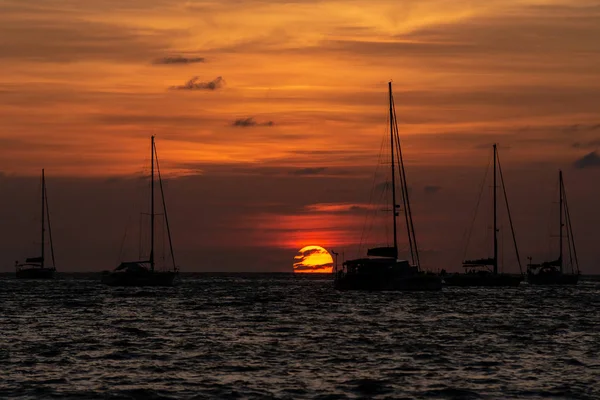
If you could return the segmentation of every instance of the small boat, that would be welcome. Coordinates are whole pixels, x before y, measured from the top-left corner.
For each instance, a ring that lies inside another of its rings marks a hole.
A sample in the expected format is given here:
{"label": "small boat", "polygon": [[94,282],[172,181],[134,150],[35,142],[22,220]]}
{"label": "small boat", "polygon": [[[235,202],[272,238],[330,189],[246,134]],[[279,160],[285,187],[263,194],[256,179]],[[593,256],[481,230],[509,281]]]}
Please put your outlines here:
{"label": "small boat", "polygon": [[[150,252],[147,260],[123,262],[112,271],[103,271],[101,282],[106,285],[111,286],[173,286],[178,274],[178,268],[176,267],[167,214],[167,208],[165,202],[162,182],[156,149],[154,135],[151,138],[151,164],[150,187],[150,199],[151,206],[150,215]],[[157,270],[155,260],[155,217],[156,217],[154,196],[155,188],[155,162],[158,175],[158,179],[161,195],[164,215],[165,219],[172,264],[172,269],[168,270]]]}
{"label": "small boat", "polygon": [[[41,243],[40,256],[34,257],[26,258],[24,263],[15,262],[16,278],[21,279],[53,279],[56,271],[54,251],[52,238],[49,211],[47,197],[44,168],[42,170],[42,187],[41,191],[42,195],[41,200]],[[52,263],[52,267],[46,266],[45,249],[45,243],[46,221],[47,219]]]}
{"label": "small boat", "polygon": [[[345,261],[342,265],[342,269],[334,272],[334,287],[339,290],[394,291],[438,291],[442,289],[442,280],[438,275],[421,271],[417,244],[410,206],[408,187],[402,156],[391,83],[389,81],[389,108],[390,130],[392,205],[393,245],[389,247],[380,247],[368,249],[366,258],[362,258]],[[411,261],[398,259],[397,217],[400,207],[396,200],[396,156],[399,170],[399,177],[411,255]]]}
{"label": "small boat", "polygon": [[[528,282],[535,285],[577,285],[580,274],[571,221],[566,195],[562,171],[559,171],[559,255],[558,259],[537,264],[531,263],[531,257],[529,257],[530,262],[527,266]],[[571,269],[571,273],[565,273],[564,242],[564,231],[566,227],[568,248],[569,252],[569,262]]]}
{"label": "small boat", "polygon": [[444,279],[444,283],[448,286],[473,287],[481,286],[484,287],[504,287],[519,286],[523,279],[522,274],[518,275],[507,274],[498,272],[498,235],[497,212],[497,170],[499,171],[503,189],[506,206],[510,223],[514,246],[519,267],[521,270],[521,264],[513,226],[502,172],[498,156],[497,145],[493,144],[493,229],[494,233],[493,238],[493,257],[483,258],[471,260],[465,260],[463,263],[464,273],[458,273],[448,274],[443,271],[441,275]]}

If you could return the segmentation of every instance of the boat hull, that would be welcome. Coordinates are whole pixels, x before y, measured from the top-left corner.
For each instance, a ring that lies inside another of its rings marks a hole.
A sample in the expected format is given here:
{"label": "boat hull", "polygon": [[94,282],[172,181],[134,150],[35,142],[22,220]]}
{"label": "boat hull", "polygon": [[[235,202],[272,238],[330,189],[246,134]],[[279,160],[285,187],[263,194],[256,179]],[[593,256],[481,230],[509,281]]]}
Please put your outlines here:
{"label": "boat hull", "polygon": [[560,273],[556,274],[528,274],[528,283],[535,285],[576,285],[579,279],[579,275],[573,274],[563,274]]}
{"label": "boat hull", "polygon": [[54,279],[55,272],[55,268],[25,268],[16,270],[16,279],[32,279],[43,280]]}
{"label": "boat hull", "polygon": [[101,282],[102,284],[110,286],[133,287],[167,287],[174,286],[175,280],[177,273],[170,271],[159,271],[155,272],[136,273],[118,272],[106,272],[102,275]]}
{"label": "boat hull", "polygon": [[516,287],[520,285],[524,277],[505,274],[485,274],[487,275],[464,273],[453,274],[444,276],[444,282],[446,286],[467,287]]}
{"label": "boat hull", "polygon": [[440,277],[432,274],[420,274],[412,276],[402,277],[397,277],[390,279],[385,277],[367,276],[363,276],[351,274],[337,278],[334,283],[334,287],[339,290],[345,291],[349,290],[372,291],[438,291],[442,290],[442,281]]}

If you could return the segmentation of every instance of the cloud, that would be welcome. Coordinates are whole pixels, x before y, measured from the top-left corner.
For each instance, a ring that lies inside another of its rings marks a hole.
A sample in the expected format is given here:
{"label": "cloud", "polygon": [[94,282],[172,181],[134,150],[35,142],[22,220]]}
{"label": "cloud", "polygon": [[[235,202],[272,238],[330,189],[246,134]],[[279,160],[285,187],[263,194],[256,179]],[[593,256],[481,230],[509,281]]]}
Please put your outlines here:
{"label": "cloud", "polygon": [[326,171],[328,169],[325,167],[307,167],[309,168],[304,168],[291,171],[290,170],[290,175],[307,176],[320,174]]}
{"label": "cloud", "polygon": [[431,185],[426,185],[423,190],[427,194],[434,194],[440,191],[442,188],[441,186]]}
{"label": "cloud", "polygon": [[294,270],[297,271],[319,271],[325,268],[329,268],[333,267],[333,263],[325,263],[327,264],[315,265],[300,265],[294,264]]}
{"label": "cloud", "polygon": [[594,151],[589,153],[581,158],[577,160],[573,164],[575,168],[582,169],[592,167],[600,167],[600,157],[596,151]]}
{"label": "cloud", "polygon": [[163,53],[169,48],[171,39],[188,35],[184,30],[165,30],[149,28],[144,29],[112,23],[97,22],[75,18],[43,16],[32,17],[22,13],[9,14],[0,16],[0,37],[11,40],[0,40],[0,59],[15,59],[39,62],[67,63],[81,61],[126,62],[139,62],[150,58],[157,54]]}
{"label": "cloud", "polygon": [[274,125],[273,121],[268,121],[259,123],[252,117],[247,117],[249,118],[244,118],[236,119],[232,124],[233,126],[238,127],[245,127],[264,126],[272,126]]}
{"label": "cloud", "polygon": [[572,145],[573,148],[595,148],[599,146],[600,146],[600,139],[595,139],[597,140],[593,140],[585,142],[574,142]]}
{"label": "cloud", "polygon": [[177,86],[171,86],[170,89],[173,90],[214,90],[222,88],[225,84],[225,80],[220,76],[208,82],[198,82],[199,77],[195,76],[189,80],[186,84]]}
{"label": "cloud", "polygon": [[[314,249],[309,249],[303,252],[301,257],[297,258],[302,260],[314,254],[327,253],[322,250],[323,249],[316,248],[312,248]],[[298,257],[297,255],[296,257]]]}
{"label": "cloud", "polygon": [[306,205],[305,209],[310,212],[342,213],[361,212],[367,210],[373,209],[375,207],[373,205],[365,204],[341,203],[318,203],[314,204]]}
{"label": "cloud", "polygon": [[[324,268],[329,268],[333,267],[333,262],[324,262],[319,264],[308,265],[304,263],[309,259],[314,262],[314,261],[318,260],[311,256],[323,255],[330,256],[328,252],[321,248],[310,248],[299,254],[294,257],[296,261],[293,266],[295,271],[318,271]],[[320,261],[324,261],[322,257]]]}
{"label": "cloud", "polygon": [[153,64],[158,65],[176,65],[197,63],[201,63],[205,62],[205,58],[201,57],[188,57],[177,55],[173,56],[167,56],[156,59],[153,62]]}

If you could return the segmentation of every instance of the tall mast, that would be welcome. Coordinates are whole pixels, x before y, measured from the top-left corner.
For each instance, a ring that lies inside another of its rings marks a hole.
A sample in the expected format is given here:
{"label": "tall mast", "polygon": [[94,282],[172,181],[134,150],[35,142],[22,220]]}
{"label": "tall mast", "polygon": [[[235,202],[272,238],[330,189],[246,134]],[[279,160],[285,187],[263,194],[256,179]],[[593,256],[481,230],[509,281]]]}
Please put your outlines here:
{"label": "tall mast", "polygon": [[45,235],[45,180],[44,169],[42,169],[42,186],[41,193],[42,191],[41,212],[41,267],[44,268],[44,259],[45,251],[44,247]]}
{"label": "tall mast", "polygon": [[151,241],[150,260],[150,265],[151,271],[154,271],[155,264],[154,259],[154,251],[155,237],[154,226],[155,218],[154,195],[154,145],[154,140],[155,140],[154,136],[151,136]]}
{"label": "tall mast", "polygon": [[498,273],[498,257],[497,222],[497,159],[497,146],[495,143],[493,146],[493,158],[494,156],[493,165],[494,170],[493,173],[493,216],[494,246],[493,269],[494,276]]}
{"label": "tall mast", "polygon": [[567,232],[567,237],[569,245],[569,250],[571,261],[571,267],[572,273],[575,273],[575,269],[577,270],[577,274],[580,274],[578,259],[575,244],[574,234],[573,230],[572,225],[566,192],[564,184],[564,180],[561,179],[561,188],[563,200],[566,226]]}
{"label": "tall mast", "polygon": [[154,151],[156,160],[156,164],[158,175],[159,184],[163,206],[163,211],[165,218],[167,232],[168,236],[172,262],[174,271],[177,271],[177,267],[175,261],[173,248],[171,235],[170,230],[166,204],[163,187],[160,169],[158,155],[154,145]]}
{"label": "tall mast", "polygon": [[52,267],[56,270],[55,254],[54,252],[52,235],[51,224],[47,193],[47,189],[46,187],[44,191],[45,197],[45,205],[46,215],[48,226],[49,239],[51,251]]}
{"label": "tall mast", "polygon": [[559,256],[560,272],[563,273],[563,185],[562,170],[559,170]]}
{"label": "tall mast", "polygon": [[392,196],[393,237],[394,257],[397,259],[398,255],[396,215],[396,200],[395,177],[394,148],[394,115],[393,110],[392,87],[392,81],[388,82],[389,92],[389,108],[390,130],[391,165],[392,194]]}
{"label": "tall mast", "polygon": [[395,107],[395,103],[392,94],[392,105],[394,116],[394,133],[396,144],[397,161],[400,169],[399,173],[402,193],[402,197],[404,208],[404,214],[406,222],[407,232],[411,256],[411,262],[419,268],[420,268],[420,263],[416,238],[412,217],[406,173],[404,166],[401,144],[398,128],[397,117]]}

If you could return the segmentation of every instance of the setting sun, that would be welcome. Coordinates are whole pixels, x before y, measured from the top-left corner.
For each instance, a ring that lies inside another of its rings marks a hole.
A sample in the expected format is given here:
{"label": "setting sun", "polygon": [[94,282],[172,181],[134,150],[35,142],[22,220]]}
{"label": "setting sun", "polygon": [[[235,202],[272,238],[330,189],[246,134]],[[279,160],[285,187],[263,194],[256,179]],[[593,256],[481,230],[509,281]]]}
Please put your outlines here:
{"label": "setting sun", "polygon": [[302,248],[294,258],[295,261],[293,266],[295,273],[332,273],[333,263],[333,259],[327,250],[319,246],[310,245]]}

